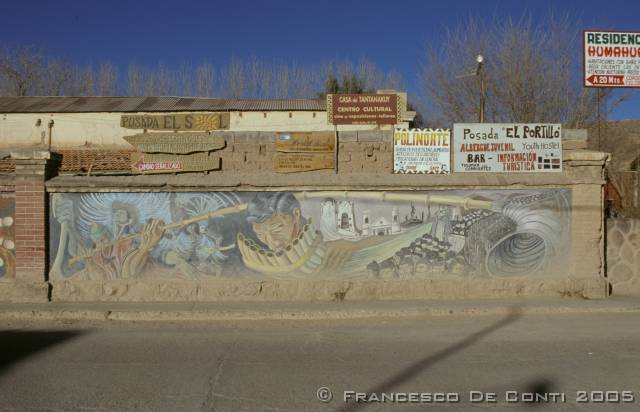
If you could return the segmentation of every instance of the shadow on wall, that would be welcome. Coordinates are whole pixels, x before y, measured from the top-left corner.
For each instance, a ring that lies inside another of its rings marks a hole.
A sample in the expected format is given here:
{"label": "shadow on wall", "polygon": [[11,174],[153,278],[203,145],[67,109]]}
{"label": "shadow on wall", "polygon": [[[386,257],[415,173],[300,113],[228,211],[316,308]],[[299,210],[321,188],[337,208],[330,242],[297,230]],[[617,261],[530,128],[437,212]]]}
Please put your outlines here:
{"label": "shadow on wall", "polygon": [[86,332],[75,330],[56,331],[44,330],[7,330],[5,331],[0,331],[0,343],[2,341],[0,353],[0,374],[4,373],[9,368],[14,364],[23,361],[24,359],[49,349],[64,342],[77,337],[78,337]]}

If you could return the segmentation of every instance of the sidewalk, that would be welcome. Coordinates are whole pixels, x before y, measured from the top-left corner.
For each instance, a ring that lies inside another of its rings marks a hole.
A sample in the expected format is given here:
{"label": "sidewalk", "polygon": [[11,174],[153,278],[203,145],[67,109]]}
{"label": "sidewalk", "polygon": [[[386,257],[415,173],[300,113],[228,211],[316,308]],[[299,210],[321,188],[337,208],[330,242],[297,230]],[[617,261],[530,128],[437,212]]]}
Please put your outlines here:
{"label": "sidewalk", "polygon": [[98,320],[149,321],[168,320],[244,320],[347,319],[397,317],[461,317],[491,315],[501,315],[516,311],[523,314],[598,313],[640,313],[640,298],[632,297],[611,297],[605,300],[590,300],[566,298],[542,298],[459,300],[381,301],[368,301],[332,303],[328,302],[316,303],[266,303],[262,302],[220,303],[191,302],[177,303],[139,303],[121,302],[65,303],[60,302],[25,304],[0,303],[0,320]]}

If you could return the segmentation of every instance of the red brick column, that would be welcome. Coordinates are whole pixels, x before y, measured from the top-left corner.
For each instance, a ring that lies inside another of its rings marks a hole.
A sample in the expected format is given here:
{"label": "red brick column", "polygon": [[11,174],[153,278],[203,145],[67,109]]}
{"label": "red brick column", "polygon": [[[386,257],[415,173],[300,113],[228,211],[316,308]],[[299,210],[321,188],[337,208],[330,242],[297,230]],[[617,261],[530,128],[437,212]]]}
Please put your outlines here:
{"label": "red brick column", "polygon": [[10,153],[15,162],[15,238],[16,280],[15,291],[12,295],[12,301],[46,301],[48,297],[47,266],[47,214],[45,186],[46,168],[50,155],[49,151],[23,151],[23,152]]}

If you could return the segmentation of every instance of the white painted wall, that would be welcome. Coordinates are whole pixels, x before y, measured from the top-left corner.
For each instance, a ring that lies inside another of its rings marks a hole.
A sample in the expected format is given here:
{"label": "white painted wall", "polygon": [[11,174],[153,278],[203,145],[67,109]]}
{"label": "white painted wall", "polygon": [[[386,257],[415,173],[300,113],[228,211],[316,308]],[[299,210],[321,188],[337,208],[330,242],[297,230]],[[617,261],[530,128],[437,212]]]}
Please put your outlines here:
{"label": "white painted wall", "polygon": [[[74,147],[88,145],[113,146],[129,146],[121,137],[143,132],[141,130],[120,128],[120,118],[125,113],[41,113],[29,114],[8,113],[0,115],[0,147],[15,147],[48,144],[49,121],[53,120],[52,147]],[[312,112],[295,111],[291,112],[230,112],[230,131],[294,132],[299,131],[333,131],[335,126],[328,124],[326,111]],[[376,126],[338,126],[339,131],[376,129]],[[400,123],[399,127],[408,127],[408,123]],[[172,114],[170,113],[145,113],[134,114]],[[36,125],[40,118],[40,126]]]}

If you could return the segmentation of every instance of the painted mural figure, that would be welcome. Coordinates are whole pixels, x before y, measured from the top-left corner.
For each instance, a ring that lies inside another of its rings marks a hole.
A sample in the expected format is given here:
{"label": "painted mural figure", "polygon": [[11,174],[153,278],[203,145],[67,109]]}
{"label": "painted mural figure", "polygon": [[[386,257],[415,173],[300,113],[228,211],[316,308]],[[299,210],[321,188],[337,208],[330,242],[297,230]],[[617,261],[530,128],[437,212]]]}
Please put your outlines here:
{"label": "painted mural figure", "polygon": [[98,224],[91,225],[91,238],[95,246],[92,250],[86,251],[85,260],[89,268],[89,273],[102,279],[132,278],[143,272],[144,267],[148,260],[150,253],[160,241],[164,232],[162,220],[152,220],[143,226],[140,241],[130,237],[122,236],[123,232],[118,232],[121,236],[112,239],[109,235],[105,226]]}
{"label": "painted mural figure", "polygon": [[566,189],[506,190],[432,192],[321,192],[99,193],[57,193],[52,196],[51,211],[51,279],[107,280],[149,277],[171,279],[197,279],[227,277],[302,278],[321,277],[387,280],[442,276],[524,276],[551,267],[556,271],[569,251],[571,191]]}
{"label": "painted mural figure", "polygon": [[15,237],[14,224],[15,200],[13,196],[1,194],[0,197],[0,278],[11,277],[15,276]]}
{"label": "painted mural figure", "polygon": [[[402,235],[398,218],[399,214],[397,206],[392,208],[392,222],[383,228],[373,225],[375,230],[368,236],[362,235],[367,231],[354,226],[353,202],[343,202],[334,210],[336,214],[335,223],[337,228],[342,230],[344,237],[327,241],[323,237],[326,232],[317,230],[311,221],[302,216],[301,204],[291,192],[263,192],[256,195],[249,203],[247,209],[247,220],[251,225],[255,235],[261,244],[254,242],[248,235],[238,234],[238,243],[244,264],[248,267],[263,274],[279,276],[301,276],[313,274],[328,273],[345,276],[351,273],[368,271],[370,262],[368,256],[391,256],[398,247],[409,243],[418,231],[423,229],[416,226]],[[330,199],[322,202],[323,207],[322,214],[326,218],[327,204],[336,204]],[[331,230],[328,234],[332,238],[342,232]],[[390,276],[383,268],[378,272],[390,278],[398,275]]]}

